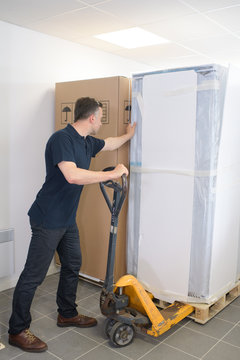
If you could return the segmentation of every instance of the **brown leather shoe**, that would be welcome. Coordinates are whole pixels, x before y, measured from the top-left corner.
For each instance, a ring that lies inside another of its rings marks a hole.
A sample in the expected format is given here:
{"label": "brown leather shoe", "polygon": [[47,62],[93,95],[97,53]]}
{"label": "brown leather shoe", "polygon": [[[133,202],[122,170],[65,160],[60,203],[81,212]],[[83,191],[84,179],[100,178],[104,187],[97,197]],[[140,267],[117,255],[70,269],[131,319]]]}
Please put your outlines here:
{"label": "brown leather shoe", "polygon": [[42,341],[33,334],[31,333],[29,329],[25,329],[27,330],[24,330],[20,333],[16,335],[9,334],[9,344],[20,348],[25,351],[30,352],[42,352],[47,350],[48,348],[47,344]]}
{"label": "brown leather shoe", "polygon": [[93,318],[78,314],[77,316],[70,318],[66,318],[62,317],[59,313],[57,320],[57,325],[60,327],[65,327],[72,326],[84,328],[85,327],[92,327],[97,325],[97,320],[94,318]]}

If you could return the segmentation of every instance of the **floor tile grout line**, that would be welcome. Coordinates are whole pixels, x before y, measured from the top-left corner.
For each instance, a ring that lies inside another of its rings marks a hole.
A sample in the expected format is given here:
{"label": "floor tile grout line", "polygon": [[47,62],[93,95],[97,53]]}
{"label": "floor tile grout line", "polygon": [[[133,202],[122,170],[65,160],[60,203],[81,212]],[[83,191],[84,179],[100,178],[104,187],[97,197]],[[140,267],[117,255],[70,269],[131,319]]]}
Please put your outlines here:
{"label": "floor tile grout line", "polygon": [[157,344],[152,348],[144,354],[137,359],[138,360],[142,359],[142,358],[150,353],[162,344],[162,342],[161,342]]}
{"label": "floor tile grout line", "polygon": [[233,325],[237,324],[236,323],[229,320],[224,319],[219,317],[217,315],[213,317],[216,318],[216,319],[224,321]]}
{"label": "floor tile grout line", "polygon": [[[37,312],[38,314],[41,315],[42,318],[43,316],[48,316],[46,314],[41,313],[41,312],[35,309],[32,307],[30,311],[32,311],[33,310],[34,312]],[[32,321],[35,321],[35,320],[32,320]],[[36,320],[37,320],[37,319]]]}
{"label": "floor tile grout line", "polygon": [[[43,316],[48,317],[52,320],[55,320],[49,317],[49,315],[57,312],[56,311],[56,310],[48,312],[47,315],[45,312],[45,314],[41,312],[35,308],[35,305],[32,305],[31,307],[31,311],[32,310],[42,315]],[[33,321],[39,320],[37,319]],[[57,309],[57,304],[56,307]]]}
{"label": "floor tile grout line", "polygon": [[6,309],[2,311],[0,311],[0,315],[9,310],[11,309]]}
{"label": "floor tile grout line", "polygon": [[95,316],[94,317],[100,316],[98,315],[102,315],[95,312],[92,310],[90,310],[82,306],[80,307],[85,311],[89,313],[91,313]]}
{"label": "floor tile grout line", "polygon": [[13,360],[18,358],[19,357],[23,355],[24,351],[22,352],[19,354],[18,354],[15,356],[9,359],[9,360]]}
{"label": "floor tile grout line", "polygon": [[[3,294],[6,296],[10,299],[12,299],[12,296],[14,295]],[[1,294],[1,293],[0,292],[0,294]]]}
{"label": "floor tile grout line", "polygon": [[[167,340],[182,329],[183,327],[184,329],[186,325],[190,322],[192,321],[190,320],[189,322],[180,327],[174,332],[168,336],[162,341],[161,342],[161,343],[165,343],[166,339]],[[166,333],[167,335],[167,332]]]}
{"label": "floor tile grout line", "polygon": [[91,340],[97,343],[98,345],[102,345],[105,341],[104,339],[102,343],[101,343],[98,341],[89,336],[86,335],[79,332],[74,328],[73,327],[72,331],[79,335],[83,336],[83,337]]}
{"label": "floor tile grout line", "polygon": [[40,290],[45,292],[45,294],[37,294],[37,292],[34,296],[35,299],[43,297],[43,296],[52,295],[52,292],[44,290]]}
{"label": "floor tile grout line", "polygon": [[[85,297],[81,299],[81,298],[78,300],[77,301],[83,300],[90,296],[97,295],[98,293],[93,292],[89,295],[88,295]],[[58,290],[56,290],[49,292],[48,295],[56,295],[57,291]],[[100,298],[100,295],[99,296]]]}
{"label": "floor tile grout line", "polygon": [[0,325],[4,326],[5,327],[9,326],[0,321]]}
{"label": "floor tile grout line", "polygon": [[194,357],[199,360],[200,358],[188,353],[183,351],[183,350],[176,348],[166,343],[166,339],[167,340],[178,332],[183,328],[186,328],[184,327],[192,321],[190,319],[187,323],[181,326],[179,326],[179,328],[174,332],[168,336],[168,337],[161,341],[155,346],[145,354],[139,358],[138,359],[138,360],[142,359],[142,357],[146,355],[162,344],[164,344],[175,349],[176,350],[180,351],[186,354]]}
{"label": "floor tile grout line", "polygon": [[197,330],[186,327],[186,329],[201,335],[206,336],[210,338],[215,340],[219,340],[220,339],[213,336],[206,334]]}
{"label": "floor tile grout line", "polygon": [[80,359],[87,354],[96,349],[101,346],[100,345],[99,343],[98,345],[85,352],[84,354],[80,355],[80,357],[77,357],[72,360],[76,360]]}
{"label": "floor tile grout line", "polygon": [[57,293],[54,291],[52,292],[46,292],[46,294],[37,295],[39,294],[34,295],[34,300],[37,300],[43,297],[46,297],[50,295],[53,296]]}
{"label": "floor tile grout line", "polygon": [[203,360],[207,354],[215,348],[221,341],[221,339],[217,341],[216,344],[213,345],[201,358],[201,360]]}
{"label": "floor tile grout line", "polygon": [[7,307],[9,308],[5,308],[4,310],[0,311],[0,315],[5,312],[10,310],[11,312],[11,307]]}
{"label": "floor tile grout line", "polygon": [[[85,300],[91,297],[92,297],[98,293],[94,293],[90,295],[89,295],[86,297],[77,301],[78,302]],[[100,296],[99,297],[100,299]]]}
{"label": "floor tile grout line", "polygon": [[53,340],[54,340],[60,336],[61,336],[71,331],[73,329],[68,328],[68,329],[60,334],[57,335],[53,337],[48,339],[47,341],[49,342]]}
{"label": "floor tile grout line", "polygon": [[180,323],[177,323],[178,326],[182,328],[186,327],[188,324],[192,322],[192,320],[191,319],[187,319],[189,320],[185,323],[187,324],[181,325],[178,324]]}
{"label": "floor tile grout line", "polygon": [[9,296],[8,295],[4,293],[4,291],[3,291],[1,293],[0,291],[1,296],[2,294],[4,298],[5,296],[7,300]]}
{"label": "floor tile grout line", "polygon": [[[240,305],[236,305],[232,303],[231,303],[226,306],[229,306],[230,305],[235,308],[240,308]],[[226,307],[225,306],[225,308],[226,308]]]}
{"label": "floor tile grout line", "polygon": [[5,332],[0,335],[0,340],[2,336],[8,335],[8,331]]}
{"label": "floor tile grout line", "polygon": [[224,343],[230,345],[239,349],[240,349],[240,346],[235,345],[225,340],[220,340]]}
{"label": "floor tile grout line", "polygon": [[[207,354],[223,340],[225,336],[231,332],[236,326],[238,326],[236,323],[222,338],[218,340],[216,344],[211,347],[202,357],[201,359],[204,359]],[[230,343],[229,345],[231,345]]]}
{"label": "floor tile grout line", "polygon": [[59,357],[55,354],[48,350],[47,349],[47,353],[48,353],[53,356],[57,359],[59,360],[63,360],[63,359]]}
{"label": "floor tile grout line", "polygon": [[178,348],[166,343],[164,343],[165,345],[169,347],[179,351],[185,354],[195,358],[195,359],[200,360],[201,358],[196,356],[196,355],[191,354],[186,352],[186,351],[183,350]]}
{"label": "floor tile grout line", "polygon": [[[46,314],[41,313],[40,311],[35,309],[34,306],[33,304],[32,309],[33,310],[37,312],[43,316],[41,317],[45,316],[51,319],[52,320],[54,320],[50,317],[49,316],[49,315],[55,313],[55,311],[52,311]],[[80,305],[82,304],[78,304],[80,307],[88,312],[90,312],[94,314],[95,316],[99,316],[102,314],[99,314],[82,306]],[[81,300],[85,300],[87,297],[84,299]],[[39,320],[37,319],[33,321]]]}
{"label": "floor tile grout line", "polygon": [[190,328],[186,328],[186,325],[190,323],[191,321],[190,319],[189,322],[188,322],[175,331],[174,333],[170,335],[165,339],[161,342],[161,343],[166,345],[170,347],[180,351],[186,354],[194,357],[199,360],[200,358],[195,356],[195,355],[188,353],[182,350],[171,345],[167,343],[166,342],[166,341],[178,332],[183,328],[189,329]]}
{"label": "floor tile grout line", "polygon": [[[159,343],[152,349],[148,351],[150,352],[155,348],[161,344],[169,345],[168,344],[164,342],[167,340],[182,329],[183,328],[189,323],[193,320],[189,320],[187,323],[181,326],[177,324],[175,325],[178,325],[178,329],[174,332],[168,336],[163,340],[161,341],[159,337],[156,337],[156,339],[159,338]],[[182,351],[182,350],[175,348],[176,349],[180,351]],[[191,355],[191,354],[186,353],[186,354]],[[141,356],[138,360],[142,358]],[[148,335],[143,334],[146,336]],[[144,356],[147,354],[142,355]],[[164,333],[167,334],[167,332]]]}
{"label": "floor tile grout line", "polygon": [[195,359],[200,360],[200,358],[195,356],[195,355],[188,353],[180,349],[168,344],[164,342],[166,339],[165,340],[159,343],[143,355],[136,360],[140,360],[148,354],[150,353],[162,344],[163,344],[180,352],[195,358]]}
{"label": "floor tile grout line", "polygon": [[48,317],[46,315],[42,314],[40,315],[43,315],[38,318],[31,321],[31,323],[33,323],[37,321],[46,317]]}
{"label": "floor tile grout line", "polygon": [[50,313],[49,313],[46,315],[45,316],[49,319],[56,321],[57,321],[57,316],[55,320],[51,317],[49,315],[57,313],[55,311]]}
{"label": "floor tile grout line", "polygon": [[[40,318],[45,317],[47,317],[52,320],[55,320],[50,317],[49,316],[49,315],[54,313],[56,311],[52,311],[46,314],[44,314],[38,311],[39,310],[31,309],[35,311],[36,311],[41,315],[42,315]],[[31,322],[38,320],[39,318],[38,318],[34,320]]]}
{"label": "floor tile grout line", "polygon": [[[94,310],[90,310],[85,307],[81,304],[79,303],[83,300],[85,300],[91,296],[88,296],[87,298],[80,300],[76,302],[79,307],[80,307],[88,312],[90,312],[94,314],[95,315],[102,315],[98,313],[97,314]],[[100,305],[99,307],[99,312],[100,310]]]}
{"label": "floor tile grout line", "polygon": [[124,354],[120,353],[119,351],[115,350],[115,348],[107,346],[107,345],[104,344],[107,343],[107,339],[106,342],[103,344],[101,345],[103,346],[108,349],[109,349],[115,353],[117,353],[119,356],[119,354],[129,360],[133,360],[133,359]]}
{"label": "floor tile grout line", "polygon": [[[234,325],[237,324],[229,320],[221,318],[216,315],[217,316],[215,316],[211,319],[210,320],[210,321],[216,318],[217,319],[223,321],[227,323],[230,323]],[[205,325],[204,323],[203,325]]]}
{"label": "floor tile grout line", "polygon": [[18,358],[18,357],[22,355],[23,354],[19,354],[9,359],[10,360],[14,360]]}

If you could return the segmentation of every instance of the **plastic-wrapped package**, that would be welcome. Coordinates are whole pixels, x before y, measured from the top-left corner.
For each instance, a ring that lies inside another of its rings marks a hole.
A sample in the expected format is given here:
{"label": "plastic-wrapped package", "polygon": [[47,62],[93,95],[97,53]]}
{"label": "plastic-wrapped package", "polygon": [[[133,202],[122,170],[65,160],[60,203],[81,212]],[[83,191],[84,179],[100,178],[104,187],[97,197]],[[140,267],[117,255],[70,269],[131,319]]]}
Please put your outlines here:
{"label": "plastic-wrapped package", "polygon": [[231,288],[238,278],[240,266],[239,253],[240,187],[240,142],[238,138],[240,131],[240,72],[232,67],[226,68],[215,64],[202,66],[161,71],[134,75],[132,85],[132,121],[137,121],[136,136],[132,139],[130,154],[131,168],[128,219],[128,272],[134,274],[155,297],[171,302],[175,300],[184,301],[209,302]]}

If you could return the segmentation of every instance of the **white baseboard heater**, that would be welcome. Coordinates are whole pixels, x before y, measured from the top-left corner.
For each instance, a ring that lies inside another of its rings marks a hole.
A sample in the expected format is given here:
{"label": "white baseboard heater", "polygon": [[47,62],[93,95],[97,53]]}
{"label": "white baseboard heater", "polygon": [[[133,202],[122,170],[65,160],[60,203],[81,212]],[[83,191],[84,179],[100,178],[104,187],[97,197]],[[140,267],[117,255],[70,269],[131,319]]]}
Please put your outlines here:
{"label": "white baseboard heater", "polygon": [[4,230],[0,230],[0,278],[1,278],[12,275],[14,272],[14,262],[15,264],[14,257],[14,230],[12,229],[6,229]]}

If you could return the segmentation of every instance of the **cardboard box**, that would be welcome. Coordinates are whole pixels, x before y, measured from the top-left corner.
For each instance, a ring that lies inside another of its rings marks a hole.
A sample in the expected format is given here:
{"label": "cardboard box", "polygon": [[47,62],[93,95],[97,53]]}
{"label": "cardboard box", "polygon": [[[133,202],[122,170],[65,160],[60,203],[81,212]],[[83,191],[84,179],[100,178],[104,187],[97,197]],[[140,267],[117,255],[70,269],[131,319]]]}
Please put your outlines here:
{"label": "cardboard box", "polygon": [[[78,98],[87,96],[92,97],[103,103],[103,124],[97,136],[99,138],[115,137],[125,133],[125,129],[129,119],[129,111],[125,110],[130,101],[130,80],[123,77],[113,77],[109,78],[94,79],[60,83],[56,83],[56,130],[63,128],[69,123],[73,123],[74,119],[74,104]],[[85,186],[82,193],[79,206],[77,213],[77,224],[79,228],[80,240],[82,255],[82,261],[81,274],[94,279],[104,280],[106,270],[108,246],[110,227],[110,213],[100,190],[99,184],[95,184]],[[126,272],[126,226],[127,200],[126,200],[121,212],[119,220],[117,244],[116,249],[115,272],[115,281]],[[91,163],[90,170],[101,170],[109,166],[114,166],[121,162],[128,167],[129,165],[129,145],[125,144],[119,149],[115,151],[102,153],[93,158]]]}

